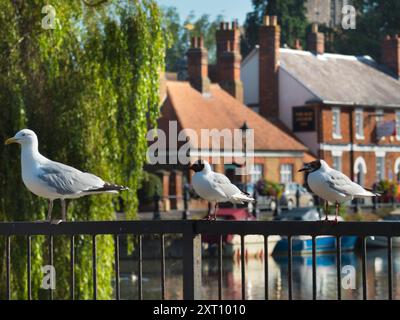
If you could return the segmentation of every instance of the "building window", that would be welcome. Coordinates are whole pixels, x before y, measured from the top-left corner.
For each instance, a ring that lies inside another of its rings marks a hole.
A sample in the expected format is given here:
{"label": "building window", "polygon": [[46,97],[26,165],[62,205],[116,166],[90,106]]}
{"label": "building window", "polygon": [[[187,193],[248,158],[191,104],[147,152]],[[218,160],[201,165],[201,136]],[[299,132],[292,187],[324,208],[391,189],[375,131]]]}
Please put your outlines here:
{"label": "building window", "polygon": [[363,110],[361,109],[357,109],[355,113],[355,117],[356,135],[356,139],[364,139],[364,133],[363,114]]}
{"label": "building window", "polygon": [[289,183],[293,181],[293,165],[289,164],[282,164],[280,168],[280,182],[283,183]]}
{"label": "building window", "polygon": [[400,110],[399,110],[397,111],[396,112],[396,129],[395,127],[396,132],[396,136],[397,140],[400,140]]}
{"label": "building window", "polygon": [[250,172],[250,181],[251,183],[255,183],[262,179],[263,177],[263,165],[261,164],[254,164]]}
{"label": "building window", "polygon": [[385,179],[385,157],[383,156],[377,156],[376,161],[376,179],[377,181],[381,181]]}
{"label": "building window", "polygon": [[342,157],[340,156],[333,156],[333,167],[335,170],[342,171]]}
{"label": "building window", "polygon": [[332,108],[332,128],[333,138],[336,139],[340,139],[342,138],[341,133],[340,113],[340,109],[338,108]]}

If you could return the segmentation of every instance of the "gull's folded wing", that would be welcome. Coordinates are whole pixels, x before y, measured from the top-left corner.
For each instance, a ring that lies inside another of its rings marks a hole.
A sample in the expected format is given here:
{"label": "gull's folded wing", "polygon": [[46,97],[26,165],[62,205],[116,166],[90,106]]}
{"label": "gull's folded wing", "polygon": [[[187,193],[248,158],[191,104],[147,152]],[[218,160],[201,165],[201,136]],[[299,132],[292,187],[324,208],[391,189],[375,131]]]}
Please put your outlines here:
{"label": "gull's folded wing", "polygon": [[49,187],[54,189],[58,194],[65,195],[70,195],[75,194],[92,189],[100,188],[104,186],[104,181],[98,177],[92,174],[88,173],[82,172],[72,167],[56,162],[49,162],[49,163],[41,167],[40,170],[39,178],[49,186]]}
{"label": "gull's folded wing", "polygon": [[370,196],[374,194],[364,189],[363,187],[352,181],[345,175],[341,172],[332,169],[328,172],[324,174],[330,187],[336,191],[348,196]]}
{"label": "gull's folded wing", "polygon": [[233,184],[231,182],[228,177],[222,174],[213,172],[212,175],[212,181],[214,188],[215,188],[220,192],[221,192],[228,198],[232,197],[233,195],[240,194],[241,192],[239,188]]}

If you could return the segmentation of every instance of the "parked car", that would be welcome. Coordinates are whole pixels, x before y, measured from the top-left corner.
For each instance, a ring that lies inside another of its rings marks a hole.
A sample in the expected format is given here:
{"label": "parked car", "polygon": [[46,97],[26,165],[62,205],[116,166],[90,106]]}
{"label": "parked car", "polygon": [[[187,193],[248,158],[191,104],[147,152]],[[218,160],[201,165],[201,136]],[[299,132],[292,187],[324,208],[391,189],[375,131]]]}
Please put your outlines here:
{"label": "parked car", "polygon": [[281,206],[286,208],[290,210],[296,207],[297,201],[297,193],[299,193],[299,207],[314,207],[314,198],[304,187],[297,183],[289,183],[284,185],[284,191],[280,201]]}

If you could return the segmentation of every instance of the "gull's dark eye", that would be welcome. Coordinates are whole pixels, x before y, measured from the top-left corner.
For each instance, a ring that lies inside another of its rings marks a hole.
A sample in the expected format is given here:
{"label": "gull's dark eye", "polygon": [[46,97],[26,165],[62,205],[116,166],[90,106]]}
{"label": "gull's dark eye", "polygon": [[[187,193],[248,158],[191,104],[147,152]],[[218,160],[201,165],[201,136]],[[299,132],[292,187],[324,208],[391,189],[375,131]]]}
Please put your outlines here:
{"label": "gull's dark eye", "polygon": [[25,132],[24,134],[23,132],[22,136],[26,136]]}

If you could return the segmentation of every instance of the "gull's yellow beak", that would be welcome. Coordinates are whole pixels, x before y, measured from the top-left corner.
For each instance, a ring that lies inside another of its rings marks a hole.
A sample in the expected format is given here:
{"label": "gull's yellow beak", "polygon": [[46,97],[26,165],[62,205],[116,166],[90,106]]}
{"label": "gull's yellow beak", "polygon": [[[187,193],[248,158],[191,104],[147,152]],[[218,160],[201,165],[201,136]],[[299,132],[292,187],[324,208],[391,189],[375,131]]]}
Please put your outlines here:
{"label": "gull's yellow beak", "polygon": [[12,138],[10,138],[5,141],[5,145],[8,145],[13,143],[17,143],[18,142],[17,139],[16,140],[13,136]]}

